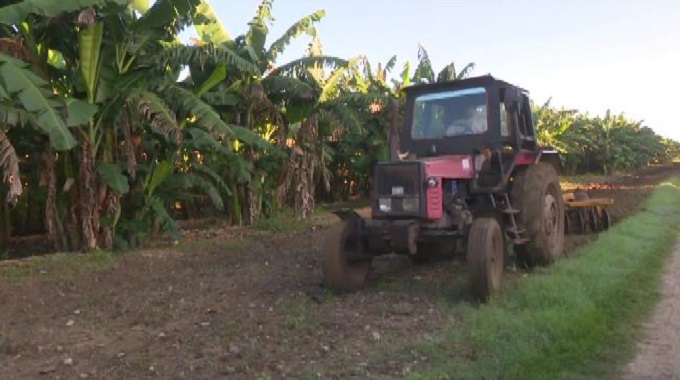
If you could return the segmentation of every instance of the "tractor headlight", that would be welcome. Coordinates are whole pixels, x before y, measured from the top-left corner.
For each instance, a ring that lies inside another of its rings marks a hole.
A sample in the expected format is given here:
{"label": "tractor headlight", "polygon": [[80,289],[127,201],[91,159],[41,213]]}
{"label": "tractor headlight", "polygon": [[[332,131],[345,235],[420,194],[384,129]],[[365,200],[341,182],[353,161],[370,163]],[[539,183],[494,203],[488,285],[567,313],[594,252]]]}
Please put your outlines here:
{"label": "tractor headlight", "polygon": [[432,188],[436,187],[438,183],[437,178],[433,177],[429,177],[426,182],[428,187]]}
{"label": "tractor headlight", "polygon": [[392,199],[390,198],[379,198],[379,210],[382,212],[390,212],[392,209]]}
{"label": "tractor headlight", "polygon": [[408,197],[402,199],[402,207],[403,211],[408,212],[414,212],[419,210],[419,198],[417,197]]}

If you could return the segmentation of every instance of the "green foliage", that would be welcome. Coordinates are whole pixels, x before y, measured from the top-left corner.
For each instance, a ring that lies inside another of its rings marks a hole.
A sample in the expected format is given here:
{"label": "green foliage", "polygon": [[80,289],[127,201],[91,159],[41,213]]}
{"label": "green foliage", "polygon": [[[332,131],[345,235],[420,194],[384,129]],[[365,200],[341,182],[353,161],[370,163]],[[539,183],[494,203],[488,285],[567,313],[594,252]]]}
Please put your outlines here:
{"label": "green foliage", "polygon": [[55,17],[63,13],[71,12],[92,7],[100,7],[111,4],[121,5],[126,5],[129,0],[72,0],[64,1],[42,0],[22,0],[22,1],[0,7],[0,24],[19,24],[31,14],[48,17]]}
{"label": "green foliage", "polygon": [[50,90],[48,83],[33,72],[27,63],[0,53],[0,86],[2,93],[9,95],[4,99],[0,98],[0,102],[8,102],[21,107],[30,117],[31,123],[41,129],[48,135],[53,146],[60,150],[67,150],[72,148],[77,144],[74,138],[67,128],[64,117],[66,113],[66,104],[63,99]]}
{"label": "green foliage", "polygon": [[[669,139],[664,146],[664,139],[654,133],[650,128],[643,126],[641,122],[630,120],[623,115],[613,115],[608,111],[604,117],[591,117],[573,110],[551,108],[548,102],[540,107],[534,106],[534,117],[539,143],[556,148],[562,155],[569,173],[596,172],[608,174],[617,171],[635,169],[642,167],[650,163],[667,161],[665,147],[673,146]],[[672,147],[667,153],[673,155]]]}
{"label": "green foliage", "polygon": [[293,39],[304,33],[314,36],[316,35],[313,25],[321,20],[325,15],[325,10],[319,10],[304,17],[292,25],[281,37],[271,44],[266,54],[266,58],[271,62],[275,62],[279,54],[283,52],[286,46],[288,46]]}
{"label": "green foliage", "polygon": [[102,41],[104,24],[101,22],[96,22],[91,25],[81,30],[78,36],[78,44],[80,56],[79,58],[81,73],[83,77],[87,93],[89,103],[94,103],[96,92],[96,88],[99,77],[100,59],[100,50]]}
{"label": "green foliage", "polygon": [[98,164],[97,170],[100,177],[105,184],[111,188],[115,190],[121,194],[126,194],[129,190],[129,185],[125,176],[123,176],[120,170],[116,164],[103,162]]}
{"label": "green foliage", "polygon": [[196,11],[196,15],[194,16],[193,23],[197,33],[203,42],[219,44],[229,41],[229,34],[218,19],[213,9],[207,1],[202,0]]}

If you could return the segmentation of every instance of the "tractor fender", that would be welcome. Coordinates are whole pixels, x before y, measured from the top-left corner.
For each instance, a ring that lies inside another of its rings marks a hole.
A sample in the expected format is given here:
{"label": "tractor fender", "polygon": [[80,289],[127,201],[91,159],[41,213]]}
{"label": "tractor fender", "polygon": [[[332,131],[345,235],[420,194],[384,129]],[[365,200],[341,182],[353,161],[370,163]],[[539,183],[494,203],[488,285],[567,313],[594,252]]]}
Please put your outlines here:
{"label": "tractor fender", "polygon": [[365,225],[364,218],[355,211],[350,209],[343,210],[338,210],[331,212],[339,217],[343,221],[347,220],[357,223],[361,230]]}
{"label": "tractor fender", "polygon": [[551,164],[555,169],[560,176],[563,173],[564,167],[560,156],[558,151],[551,147],[545,147],[541,149],[537,158],[537,162],[543,162]]}

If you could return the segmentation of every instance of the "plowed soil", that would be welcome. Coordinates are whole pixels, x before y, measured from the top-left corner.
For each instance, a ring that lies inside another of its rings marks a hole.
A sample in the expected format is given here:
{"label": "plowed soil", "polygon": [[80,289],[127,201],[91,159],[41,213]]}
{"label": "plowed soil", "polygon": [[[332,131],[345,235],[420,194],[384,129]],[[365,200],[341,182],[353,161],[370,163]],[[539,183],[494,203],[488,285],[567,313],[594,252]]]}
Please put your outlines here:
{"label": "plowed soil", "polygon": [[[0,379],[170,379],[343,378],[401,378],[412,369],[427,367],[428,356],[408,348],[414,343],[436,339],[441,329],[461,322],[449,313],[449,305],[469,301],[465,264],[461,258],[415,266],[405,257],[387,256],[375,259],[370,286],[359,293],[333,296],[322,287],[319,257],[326,226],[316,226],[303,231],[278,233],[213,226],[183,231],[188,241],[179,245],[126,254],[111,260],[95,261],[91,269],[79,271],[49,264],[54,260],[26,260],[4,264],[0,271]],[[670,174],[670,169],[650,169],[633,176],[586,178],[590,195],[612,197],[616,200],[610,210],[614,224],[639,208],[654,184]],[[567,237],[567,254],[574,254],[576,247],[598,237],[589,235]],[[527,273],[510,267],[506,276],[509,282]]]}

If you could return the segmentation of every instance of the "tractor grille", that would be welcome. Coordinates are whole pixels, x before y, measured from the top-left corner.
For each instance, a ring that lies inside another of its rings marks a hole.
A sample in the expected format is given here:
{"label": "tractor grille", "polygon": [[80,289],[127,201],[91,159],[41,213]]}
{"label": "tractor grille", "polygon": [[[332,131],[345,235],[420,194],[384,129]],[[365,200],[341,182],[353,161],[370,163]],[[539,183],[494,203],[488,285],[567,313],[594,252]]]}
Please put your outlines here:
{"label": "tractor grille", "polygon": [[377,198],[374,200],[373,215],[375,217],[397,218],[404,217],[416,217],[423,214],[424,206],[424,202],[421,194],[423,186],[423,182],[421,178],[421,165],[417,162],[379,164],[376,168],[374,185]]}
{"label": "tractor grille", "polygon": [[420,178],[420,167],[419,163],[401,163],[397,164],[382,164],[377,166],[376,171],[376,183],[378,196],[393,196],[393,188],[398,187],[403,188],[403,195],[420,195],[420,191],[422,182]]}

